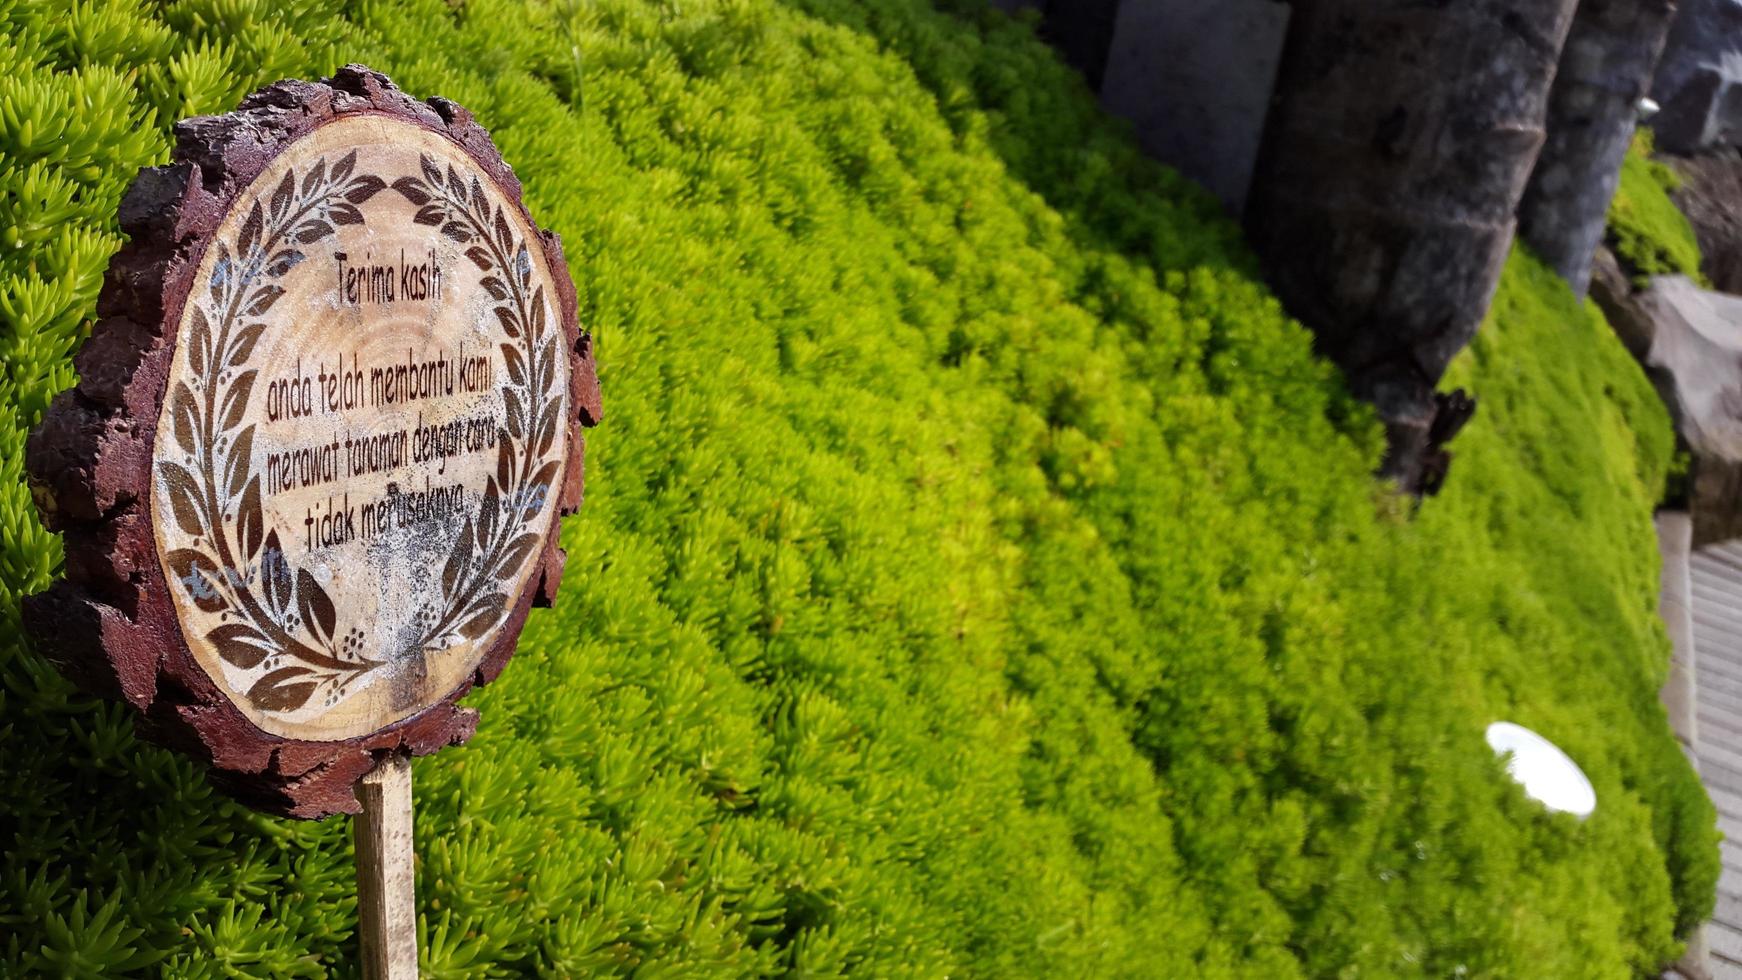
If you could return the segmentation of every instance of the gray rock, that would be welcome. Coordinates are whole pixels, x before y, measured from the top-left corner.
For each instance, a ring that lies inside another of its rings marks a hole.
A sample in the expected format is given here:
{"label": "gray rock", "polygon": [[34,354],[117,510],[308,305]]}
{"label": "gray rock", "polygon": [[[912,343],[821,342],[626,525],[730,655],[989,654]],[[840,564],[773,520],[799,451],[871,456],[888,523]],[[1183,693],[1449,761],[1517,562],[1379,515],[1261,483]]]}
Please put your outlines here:
{"label": "gray rock", "polygon": [[1694,458],[1687,503],[1693,519],[1693,543],[1697,547],[1742,537],[1742,297],[1706,290],[1683,276],[1657,277],[1642,291],[1634,292],[1606,250],[1599,255],[1591,293],[1625,344],[1642,362],[1673,418],[1679,437]]}
{"label": "gray rock", "polygon": [[1635,292],[1628,275],[1622,268],[1617,258],[1608,247],[1599,248],[1594,261],[1589,296],[1600,308],[1609,324],[1635,359],[1643,364],[1647,359],[1655,329],[1650,316],[1640,303],[1640,294]]}
{"label": "gray rock", "polygon": [[1678,153],[1692,153],[1719,145],[1733,145],[1742,139],[1742,0],[1683,0],[1653,82],[1653,97],[1663,108],[1652,122],[1660,146]]}
{"label": "gray rock", "polygon": [[1733,148],[1720,148],[1700,156],[1667,160],[1679,177],[1682,185],[1673,194],[1674,202],[1687,218],[1695,234],[1701,256],[1701,271],[1712,287],[1722,292],[1742,295],[1742,154]]}
{"label": "gray rock", "polygon": [[1138,140],[1148,153],[1208,187],[1237,216],[1242,209],[1259,146],[1289,18],[1289,7],[1273,0],[1124,0],[1119,9],[1101,88],[1103,105],[1134,123]]}
{"label": "gray rock", "polygon": [[1692,451],[1700,456],[1742,462],[1742,297],[1706,290],[1684,276],[1657,277],[1638,299],[1653,327],[1645,362],[1648,369],[1665,374],[1672,381],[1667,400],[1680,433]]}

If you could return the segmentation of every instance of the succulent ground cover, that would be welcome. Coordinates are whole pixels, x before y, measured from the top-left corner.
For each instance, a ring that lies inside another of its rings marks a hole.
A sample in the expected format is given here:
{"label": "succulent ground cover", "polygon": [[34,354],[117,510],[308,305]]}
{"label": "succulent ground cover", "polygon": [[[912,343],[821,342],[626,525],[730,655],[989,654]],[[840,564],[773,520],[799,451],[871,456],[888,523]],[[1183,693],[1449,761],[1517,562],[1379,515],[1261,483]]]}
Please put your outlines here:
{"label": "succulent ground cover", "polygon": [[[426,975],[1210,975],[1628,976],[1662,963],[1710,908],[1717,864],[1711,809],[1670,735],[1655,693],[1667,667],[1650,518],[1674,447],[1664,410],[1606,325],[1527,255],[1515,255],[1488,323],[1453,375],[1482,401],[1447,490],[1412,514],[1371,479],[1380,433],[1257,279],[1238,232],[1205,193],[1148,161],[1024,24],[971,3],[722,0],[698,3],[253,0],[0,0],[0,799],[0,974],[314,976],[355,972],[349,827],[265,819],[213,794],[193,764],[135,740],[124,710],[80,697],[19,639],[17,602],[55,577],[60,545],[38,525],[21,477],[23,437],[70,374],[116,234],[114,207],[136,168],[163,160],[174,118],[228,109],[258,84],[366,61],[411,92],[455,98],[491,128],[540,222],[564,235],[610,407],[589,448],[588,501],[563,532],[570,566],[557,608],[534,615],[510,670],[468,702],[484,711],[475,741],[417,764],[420,936]],[[1601,802],[1588,823],[1545,813],[1503,777],[1481,734],[1502,716],[1544,731],[1587,768]]]}

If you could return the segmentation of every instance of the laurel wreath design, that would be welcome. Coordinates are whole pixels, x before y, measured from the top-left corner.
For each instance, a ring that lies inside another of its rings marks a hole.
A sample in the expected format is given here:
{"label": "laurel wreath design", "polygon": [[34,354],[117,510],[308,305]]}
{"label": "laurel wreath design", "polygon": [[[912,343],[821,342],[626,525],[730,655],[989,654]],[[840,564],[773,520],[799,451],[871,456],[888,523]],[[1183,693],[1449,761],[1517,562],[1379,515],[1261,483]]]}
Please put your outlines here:
{"label": "laurel wreath design", "polygon": [[[300,175],[287,171],[264,206],[256,199],[231,244],[218,239],[208,292],[192,309],[185,353],[192,378],[177,382],[169,399],[173,435],[183,457],[157,461],[174,523],[192,539],[192,546],[170,550],[163,559],[196,607],[223,620],[204,635],[224,661],[240,669],[261,671],[244,696],[257,710],[288,713],[304,707],[318,692],[335,705],[352,683],[394,659],[366,656],[364,631],[356,626],[340,635],[337,607],[315,576],[289,562],[275,530],[265,529],[260,480],[251,463],[255,425],[242,425],[259,371],[245,366],[267,327],[261,319],[286,291],[278,282],[307,257],[300,247],[330,239],[339,226],[365,224],[361,206],[390,185],[379,176],[357,173],[355,149],[330,166],[323,156]],[[401,177],[390,186],[419,209],[414,219],[465,247],[465,254],[485,275],[480,284],[496,302],[491,310],[509,341],[500,345],[509,375],[496,471],[488,480],[476,519],[468,517],[442,570],[440,602],[421,608],[409,649],[389,653],[428,654],[489,633],[508,612],[504,584],[513,580],[537,548],[538,535],[523,528],[546,508],[561,462],[555,455],[562,393],[557,389],[558,333],[546,320],[543,285],[533,286],[531,258],[502,206],[492,204],[480,182],[420,155],[421,176]]]}
{"label": "laurel wreath design", "polygon": [[537,549],[540,535],[522,528],[550,505],[551,491],[562,465],[556,450],[561,418],[562,390],[558,388],[559,332],[547,319],[544,286],[533,284],[533,264],[527,247],[509,221],[505,204],[492,204],[476,175],[467,180],[451,164],[444,174],[434,161],[420,154],[420,175],[396,179],[390,186],[418,209],[413,222],[433,227],[466,249],[464,254],[484,275],[479,284],[496,302],[491,310],[509,341],[500,345],[511,384],[504,388],[504,428],[498,432],[498,461],[495,473],[488,478],[478,519],[466,521],[442,572],[442,610],[430,609],[421,617],[427,624],[418,645],[426,652],[446,647],[461,637],[476,639],[494,627],[506,613],[508,596],[501,591]]}

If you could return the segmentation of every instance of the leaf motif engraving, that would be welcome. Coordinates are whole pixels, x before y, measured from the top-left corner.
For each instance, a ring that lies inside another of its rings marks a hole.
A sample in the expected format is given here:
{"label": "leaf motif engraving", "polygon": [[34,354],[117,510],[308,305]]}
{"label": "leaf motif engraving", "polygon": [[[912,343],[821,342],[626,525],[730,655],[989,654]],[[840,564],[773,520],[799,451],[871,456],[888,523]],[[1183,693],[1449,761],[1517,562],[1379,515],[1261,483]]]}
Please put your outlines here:
{"label": "leaf motif engraving", "polygon": [[251,254],[260,241],[264,223],[264,215],[257,199],[250,207],[249,215],[241,227],[238,239],[238,250],[243,254]]}
{"label": "leaf motif engraving", "polygon": [[233,498],[238,495],[252,470],[252,442],[256,426],[250,424],[239,433],[229,452],[226,464],[225,486],[227,496]]}
{"label": "leaf motif engraving", "polygon": [[537,534],[525,533],[518,536],[506,547],[503,557],[498,566],[498,575],[503,578],[512,577],[519,569],[520,564],[530,555],[537,543]]}
{"label": "leaf motif engraving", "polygon": [[538,431],[536,435],[536,448],[532,454],[536,457],[542,457],[550,448],[554,440],[557,419],[554,413],[547,410],[541,414]]}
{"label": "leaf motif engraving", "polygon": [[202,307],[195,305],[191,313],[189,344],[190,348],[196,347],[209,348],[211,343],[211,333],[209,321]]}
{"label": "leaf motif engraving", "polygon": [[326,161],[324,157],[318,159],[305,175],[302,182],[301,192],[303,197],[313,196],[316,188],[324,181],[326,174]]}
{"label": "leaf motif engraving", "polygon": [[287,666],[267,673],[250,688],[247,699],[259,710],[286,712],[295,710],[303,706],[314,692],[317,684],[312,680],[301,680],[314,674],[308,668],[297,666]]}
{"label": "leaf motif engraving", "polygon": [[295,249],[284,249],[274,254],[266,266],[267,273],[275,278],[281,277],[305,259],[304,253]]}
{"label": "leaf motif engraving", "polygon": [[505,611],[506,603],[506,596],[500,593],[491,593],[483,597],[468,608],[465,619],[458,628],[459,633],[469,639],[479,639],[500,621]]}
{"label": "leaf motif engraving", "polygon": [[261,323],[254,323],[246,326],[239,331],[226,364],[229,367],[238,367],[245,363],[251,357],[255,347],[265,330],[265,325]]}
{"label": "leaf motif engraving", "polygon": [[184,467],[170,461],[160,461],[160,471],[168,489],[172,513],[179,528],[186,534],[197,537],[206,533],[201,516],[203,511],[202,498],[197,484],[193,477]]}
{"label": "leaf motif engraving", "polygon": [[281,619],[294,605],[294,590],[291,566],[281,547],[276,529],[267,532],[261,561],[260,574],[268,605],[274,615]]}
{"label": "leaf motif engraving", "polygon": [[239,375],[226,394],[222,410],[221,431],[228,431],[240,423],[245,414],[247,403],[258,374],[257,370],[251,369]]}
{"label": "leaf motif engraving", "polygon": [[270,200],[270,212],[275,224],[282,222],[288,213],[295,195],[295,177],[293,171],[287,170],[280,182],[275,189]]}
{"label": "leaf motif engraving", "polygon": [[209,330],[203,328],[204,318],[197,310],[188,345],[188,358],[190,369],[196,374],[204,374],[208,360],[208,351],[211,345],[211,336]]}
{"label": "leaf motif engraving", "polygon": [[426,191],[422,182],[415,177],[407,176],[396,179],[390,186],[414,206],[422,206],[429,202],[430,196]]}
{"label": "leaf motif engraving", "polygon": [[177,384],[171,405],[173,431],[178,445],[188,454],[197,454],[200,447],[198,439],[199,423],[199,413],[197,400],[184,381]]}
{"label": "leaf motif engraving", "polygon": [[498,444],[498,456],[496,478],[498,486],[506,487],[510,485],[514,458],[514,450],[509,440],[501,440]]}
{"label": "leaf motif engraving", "polygon": [[488,540],[493,537],[501,506],[498,485],[493,477],[488,478],[480,510],[477,533],[480,540]]}
{"label": "leaf motif engraving", "polygon": [[324,220],[313,219],[300,225],[293,236],[293,240],[300,244],[310,244],[320,241],[334,233],[334,227]]}
{"label": "leaf motif engraving", "polygon": [[529,487],[547,489],[552,485],[560,466],[560,460],[551,460],[542,465],[529,482]]}
{"label": "leaf motif engraving", "polygon": [[372,175],[365,175],[350,184],[344,195],[346,201],[353,205],[359,205],[365,203],[387,186],[385,181],[380,177]]}
{"label": "leaf motif engraving", "polygon": [[269,639],[257,630],[244,623],[226,623],[215,628],[206,634],[206,639],[213,644],[223,661],[243,669],[252,669],[274,650]]}
{"label": "leaf motif engraving", "polygon": [[255,291],[250,297],[248,305],[243,311],[243,316],[254,317],[259,317],[267,312],[285,292],[284,288],[274,285],[268,284]]}
{"label": "leaf motif engraving", "polygon": [[450,597],[454,594],[464,569],[471,560],[474,543],[473,528],[471,518],[466,518],[462,530],[444,567],[442,579],[444,596]]}
{"label": "leaf motif engraving", "polygon": [[361,211],[356,207],[348,203],[335,203],[328,212],[328,216],[335,225],[362,225],[364,221]]}
{"label": "leaf motif engraving", "polygon": [[299,603],[299,611],[305,622],[316,629],[316,635],[324,642],[330,642],[336,626],[336,610],[330,597],[325,590],[305,568],[297,571],[297,591]]}
{"label": "leaf motif engraving", "polygon": [[336,183],[342,183],[350,176],[354,169],[357,158],[357,150],[353,149],[332,166],[331,179]]}
{"label": "leaf motif engraving", "polygon": [[249,481],[239,506],[237,521],[238,534],[246,561],[252,561],[258,554],[263,541],[264,521],[259,477],[255,476]]}
{"label": "leaf motif engraving", "polygon": [[548,348],[537,359],[537,368],[534,383],[540,392],[550,391],[555,378],[555,371],[556,353]]}
{"label": "leaf motif engraving", "polygon": [[524,359],[518,348],[511,344],[501,344],[500,349],[504,356],[505,366],[512,382],[518,386],[524,386],[527,380]]}

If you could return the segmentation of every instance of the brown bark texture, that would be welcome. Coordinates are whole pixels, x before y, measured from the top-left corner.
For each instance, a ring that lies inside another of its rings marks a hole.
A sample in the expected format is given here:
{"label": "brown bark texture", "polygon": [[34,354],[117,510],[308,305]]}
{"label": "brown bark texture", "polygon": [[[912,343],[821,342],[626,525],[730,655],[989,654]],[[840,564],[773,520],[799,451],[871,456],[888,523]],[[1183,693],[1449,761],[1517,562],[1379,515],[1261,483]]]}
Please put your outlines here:
{"label": "brown bark texture", "polygon": [[[279,152],[326,123],[355,114],[393,115],[453,140],[519,204],[520,184],[483,129],[463,107],[441,98],[418,102],[366,67],[349,65],[324,82],[281,81],[250,95],[234,114],[181,121],[171,163],[142,171],[120,204],[119,223],[130,240],[110,263],[91,335],[74,359],[81,381],[57,397],[27,445],[26,469],[46,526],[64,536],[66,577],[24,603],[24,623],[37,651],[85,690],[132,705],[141,737],[189,754],[208,766],[213,784],[259,810],[306,819],[359,810],[354,785],[384,757],[401,753],[424,755],[470,738],[478,712],[455,703],[473,687],[494,679],[507,663],[531,605],[549,605],[560,580],[564,556],[557,544],[557,524],[538,546],[537,570],[477,669],[427,709],[380,730],[344,741],[310,741],[271,735],[256,726],[214,685],[188,649],[156,551],[148,491],[155,439],[180,317],[206,246],[236,199]],[[582,430],[602,416],[589,338],[577,328],[577,302],[558,237],[543,231],[540,242],[560,288],[556,303],[571,358],[571,451],[560,482],[559,513],[572,513],[582,502]]]}
{"label": "brown bark texture", "polygon": [[1478,0],[1454,3],[1424,3],[1401,0],[1302,0],[1296,3],[1245,218],[1269,280],[1288,310],[1315,332],[1318,349],[1342,367],[1354,394],[1374,404],[1387,428],[1389,448],[1381,473],[1417,495],[1435,490],[1450,459],[1442,447],[1469,414],[1469,400],[1435,395],[1435,387],[1452,357],[1472,339],[1490,302],[1512,240],[1515,210],[1542,143],[1549,91],[1577,0]]}
{"label": "brown bark texture", "polygon": [[1638,101],[1648,89],[1677,6],[1672,0],[1581,0],[1563,50],[1549,103],[1546,140],[1519,209],[1519,233],[1524,242],[1568,283],[1581,300],[1588,291],[1594,256],[1603,239],[1608,210],[1619,180],[1619,171],[1636,127]]}

